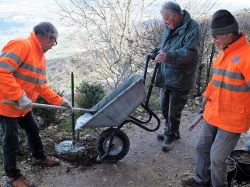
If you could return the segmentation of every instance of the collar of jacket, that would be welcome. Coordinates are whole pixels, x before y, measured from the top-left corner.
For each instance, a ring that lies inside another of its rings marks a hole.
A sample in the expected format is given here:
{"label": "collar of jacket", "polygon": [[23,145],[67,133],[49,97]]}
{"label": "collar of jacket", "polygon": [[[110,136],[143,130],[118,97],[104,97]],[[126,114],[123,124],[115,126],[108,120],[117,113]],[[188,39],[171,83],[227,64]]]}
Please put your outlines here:
{"label": "collar of jacket", "polygon": [[[175,29],[175,31],[170,35],[174,35],[178,33],[181,35],[184,34],[186,29],[188,25],[191,20],[191,17],[189,13],[185,10],[183,10],[183,17],[181,21],[181,25]],[[166,28],[168,31],[169,34],[170,32],[170,30],[167,26]]]}
{"label": "collar of jacket", "polygon": [[223,52],[225,53],[223,54],[227,54],[230,53],[230,52],[240,48],[244,45],[248,43],[248,42],[247,38],[246,33],[243,33],[241,37],[237,40],[236,41],[229,45],[228,46]]}
{"label": "collar of jacket", "polygon": [[41,45],[36,36],[34,32],[31,32],[30,37],[29,37],[32,42],[41,52],[43,54],[42,46]]}

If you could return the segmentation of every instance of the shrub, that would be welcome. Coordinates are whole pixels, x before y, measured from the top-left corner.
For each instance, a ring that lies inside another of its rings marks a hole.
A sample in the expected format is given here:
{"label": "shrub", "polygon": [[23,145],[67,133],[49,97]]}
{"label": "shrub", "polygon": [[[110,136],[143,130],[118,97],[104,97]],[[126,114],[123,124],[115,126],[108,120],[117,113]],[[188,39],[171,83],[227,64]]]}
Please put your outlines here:
{"label": "shrub", "polygon": [[[60,121],[60,116],[58,110],[50,109],[33,108],[32,110],[34,114],[36,119],[41,127],[43,128],[49,126],[49,124],[54,123],[56,123]],[[39,96],[36,102],[42,104],[48,104],[46,100]],[[59,93],[60,92],[56,92],[61,96],[63,95],[63,92]]]}
{"label": "shrub", "polygon": [[153,109],[157,111],[161,111],[160,104],[160,100],[158,95],[151,95],[149,102],[149,106],[152,110]]}
{"label": "shrub", "polygon": [[97,84],[86,82],[84,82],[84,81],[80,83],[79,87],[76,88],[76,102],[79,107],[87,108],[91,108],[92,107],[97,103],[105,96],[105,92],[104,88],[101,84]]}

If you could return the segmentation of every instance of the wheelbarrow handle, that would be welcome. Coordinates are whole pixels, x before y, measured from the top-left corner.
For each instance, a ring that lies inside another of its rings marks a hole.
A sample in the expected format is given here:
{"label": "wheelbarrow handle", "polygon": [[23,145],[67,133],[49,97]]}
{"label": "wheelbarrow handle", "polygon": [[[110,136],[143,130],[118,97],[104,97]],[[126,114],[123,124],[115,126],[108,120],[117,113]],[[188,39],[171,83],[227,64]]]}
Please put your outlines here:
{"label": "wheelbarrow handle", "polygon": [[[62,106],[53,105],[45,104],[36,103],[32,103],[32,108],[36,108],[51,109],[67,110],[69,109],[69,108]],[[83,108],[73,108],[73,111],[76,112],[84,112],[95,113],[96,111],[91,110]],[[18,107],[18,104],[14,101],[9,100],[5,99],[4,98],[1,102],[4,104],[12,105],[16,107]]]}

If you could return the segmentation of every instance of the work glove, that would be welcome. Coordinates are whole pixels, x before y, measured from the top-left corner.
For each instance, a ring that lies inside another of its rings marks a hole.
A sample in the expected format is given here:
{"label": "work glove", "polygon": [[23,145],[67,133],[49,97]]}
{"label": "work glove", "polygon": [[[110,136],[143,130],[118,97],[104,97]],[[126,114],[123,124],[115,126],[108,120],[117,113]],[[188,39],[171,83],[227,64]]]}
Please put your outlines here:
{"label": "work glove", "polygon": [[63,101],[61,105],[60,106],[66,107],[69,109],[66,111],[73,112],[73,108],[71,104],[67,99],[63,98]]}
{"label": "work glove", "polygon": [[23,109],[30,109],[32,106],[32,102],[26,95],[24,91],[20,99],[17,100],[18,108]]}

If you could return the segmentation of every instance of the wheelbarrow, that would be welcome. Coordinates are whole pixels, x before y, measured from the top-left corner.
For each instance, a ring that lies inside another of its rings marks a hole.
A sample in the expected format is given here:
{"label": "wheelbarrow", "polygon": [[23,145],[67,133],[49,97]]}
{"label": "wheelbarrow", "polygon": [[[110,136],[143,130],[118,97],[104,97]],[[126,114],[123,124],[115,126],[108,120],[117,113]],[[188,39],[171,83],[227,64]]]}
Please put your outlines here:
{"label": "wheelbarrow", "polygon": [[[79,140],[79,134],[81,130],[88,128],[107,128],[102,131],[97,139],[97,145],[98,155],[96,159],[99,163],[104,160],[112,161],[116,161],[120,160],[126,156],[129,150],[130,146],[130,142],[128,136],[121,129],[126,123],[131,123],[140,127],[147,131],[152,132],[158,130],[160,126],[160,120],[156,114],[150,109],[149,105],[149,101],[152,91],[158,67],[158,64],[156,64],[151,80],[148,90],[146,91],[145,87],[145,83],[147,72],[148,64],[151,58],[150,56],[147,56],[143,76],[136,74],[129,78],[119,85],[115,90],[105,97],[90,110],[97,112],[91,113],[88,112],[78,118],[76,122],[75,131]],[[147,119],[141,120],[131,115],[139,105],[143,108],[147,114]],[[152,118],[156,118],[157,125],[153,128],[149,128],[145,125],[150,122]]]}

